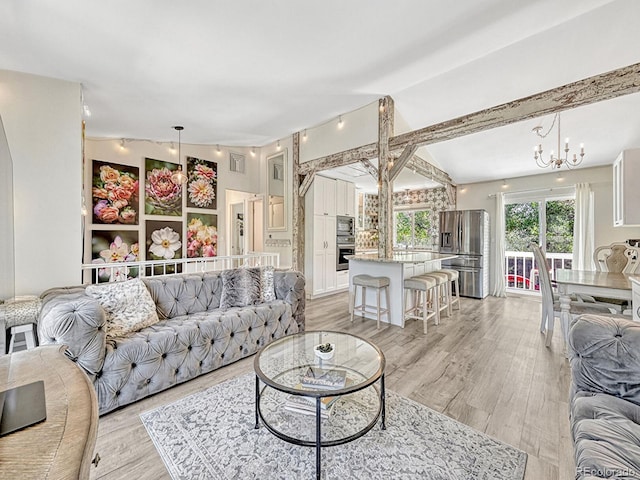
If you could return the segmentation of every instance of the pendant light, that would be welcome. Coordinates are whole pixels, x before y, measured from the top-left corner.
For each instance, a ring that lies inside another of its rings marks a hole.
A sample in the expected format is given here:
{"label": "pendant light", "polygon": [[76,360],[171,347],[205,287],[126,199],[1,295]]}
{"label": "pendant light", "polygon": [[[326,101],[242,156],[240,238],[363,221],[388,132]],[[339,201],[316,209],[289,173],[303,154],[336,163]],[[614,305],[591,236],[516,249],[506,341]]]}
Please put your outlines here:
{"label": "pendant light", "polygon": [[182,126],[175,126],[171,128],[176,130],[178,133],[178,169],[171,175],[171,179],[173,183],[177,185],[179,184],[183,184],[187,182],[187,177],[182,169],[181,152],[181,131],[185,128]]}

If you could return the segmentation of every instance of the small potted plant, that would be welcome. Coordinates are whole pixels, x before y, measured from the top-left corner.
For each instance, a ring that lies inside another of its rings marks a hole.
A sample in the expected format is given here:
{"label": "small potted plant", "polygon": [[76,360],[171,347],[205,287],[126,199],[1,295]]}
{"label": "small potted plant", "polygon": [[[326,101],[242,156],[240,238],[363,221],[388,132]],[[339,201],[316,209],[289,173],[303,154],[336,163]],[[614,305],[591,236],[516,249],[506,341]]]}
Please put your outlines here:
{"label": "small potted plant", "polygon": [[315,345],[314,349],[315,355],[324,360],[332,359],[335,349],[335,345],[331,343],[325,343],[323,344]]}

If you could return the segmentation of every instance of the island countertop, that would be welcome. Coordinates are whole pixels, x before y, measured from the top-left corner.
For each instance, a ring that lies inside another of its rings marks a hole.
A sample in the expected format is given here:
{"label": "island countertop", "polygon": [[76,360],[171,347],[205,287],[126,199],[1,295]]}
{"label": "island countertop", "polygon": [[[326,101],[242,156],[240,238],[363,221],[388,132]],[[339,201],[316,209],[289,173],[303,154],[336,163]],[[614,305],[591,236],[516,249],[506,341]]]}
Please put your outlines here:
{"label": "island countertop", "polygon": [[345,256],[349,261],[353,260],[369,262],[388,263],[419,263],[436,261],[440,261],[448,259],[454,258],[458,255],[452,254],[444,254],[433,252],[409,252],[394,251],[391,258],[379,258],[378,253],[363,254],[349,255]]}

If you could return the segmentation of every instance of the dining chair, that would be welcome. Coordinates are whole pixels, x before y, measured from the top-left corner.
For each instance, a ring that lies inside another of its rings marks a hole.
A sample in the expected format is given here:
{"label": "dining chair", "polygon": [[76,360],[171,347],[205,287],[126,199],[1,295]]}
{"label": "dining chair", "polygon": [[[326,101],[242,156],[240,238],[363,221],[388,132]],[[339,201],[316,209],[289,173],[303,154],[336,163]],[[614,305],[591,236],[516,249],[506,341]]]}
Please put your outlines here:
{"label": "dining chair", "polygon": [[[640,272],[640,248],[631,246],[625,242],[615,242],[609,245],[597,247],[594,252],[593,257],[597,272],[607,272],[632,274]],[[595,301],[608,307],[615,309],[617,313],[624,313],[629,304],[626,300],[615,299],[606,297],[592,297]]]}
{"label": "dining chair", "polygon": [[626,273],[630,274],[637,273],[640,269],[640,248],[631,246],[624,242],[614,242],[614,243],[596,248],[593,256],[597,271],[605,272]]}
{"label": "dining chair", "polygon": [[[556,316],[562,318],[559,298],[554,294],[548,268],[548,264],[544,253],[536,243],[531,243],[530,247],[533,252],[535,261],[538,266],[542,304],[540,331],[546,335],[546,347],[550,346],[552,341],[553,331]],[[582,301],[576,301],[572,300],[570,303],[570,314],[572,319],[579,315],[589,313],[609,315],[613,313],[611,309],[605,306]],[[568,333],[569,325],[562,322],[561,324],[565,349],[568,342]]]}

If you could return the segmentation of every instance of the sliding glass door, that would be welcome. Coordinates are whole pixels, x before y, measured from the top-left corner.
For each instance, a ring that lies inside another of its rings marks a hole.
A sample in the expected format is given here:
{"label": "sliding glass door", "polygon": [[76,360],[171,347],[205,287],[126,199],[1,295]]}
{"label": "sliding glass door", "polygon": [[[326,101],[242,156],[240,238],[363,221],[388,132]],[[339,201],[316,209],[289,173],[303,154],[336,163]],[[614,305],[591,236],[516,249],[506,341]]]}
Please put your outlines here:
{"label": "sliding glass door", "polygon": [[537,273],[538,266],[534,264],[533,256],[529,246],[532,242],[539,244],[545,250],[552,278],[558,268],[571,268],[573,240],[573,229],[575,213],[575,202],[572,194],[552,195],[550,191],[547,195],[542,194],[525,198],[514,196],[505,198],[505,267],[507,288],[530,290],[538,290],[539,282]]}

